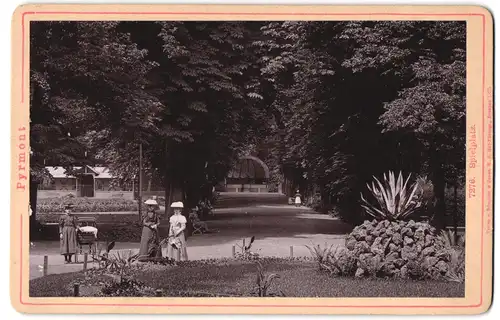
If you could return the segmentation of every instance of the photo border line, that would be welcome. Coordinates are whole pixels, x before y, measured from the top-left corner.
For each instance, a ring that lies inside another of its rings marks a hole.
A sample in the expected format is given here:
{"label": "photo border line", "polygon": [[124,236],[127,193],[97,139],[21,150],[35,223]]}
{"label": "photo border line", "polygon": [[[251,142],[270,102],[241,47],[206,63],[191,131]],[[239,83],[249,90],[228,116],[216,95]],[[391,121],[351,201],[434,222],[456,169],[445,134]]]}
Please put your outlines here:
{"label": "photo border line", "polygon": [[32,11],[28,12],[23,12],[21,21],[22,25],[21,29],[22,39],[21,59],[22,63],[21,73],[21,103],[24,104],[25,48],[25,15],[48,14],[117,15],[184,15],[236,15],[259,16],[349,16],[415,16],[438,17],[449,16],[466,17],[477,16],[482,17],[482,126],[483,131],[481,144],[483,149],[482,160],[483,164],[481,178],[482,183],[481,210],[481,256],[480,297],[479,303],[467,305],[286,305],[252,304],[196,304],[120,303],[41,303],[27,302],[23,301],[23,234],[23,214],[20,215],[20,236],[21,240],[20,261],[20,285],[19,300],[22,305],[43,306],[116,306],[139,307],[264,307],[277,308],[281,307],[292,308],[301,308],[305,307],[322,308],[480,308],[483,304],[484,260],[484,241],[485,189],[484,191],[485,173],[484,164],[487,159],[486,140],[486,130],[484,125],[485,121],[485,81],[486,76],[485,71],[486,49],[486,16],[482,13],[386,13],[379,12],[375,13],[303,13],[297,12],[293,13],[235,12],[155,12],[126,11],[122,12],[116,11]]}

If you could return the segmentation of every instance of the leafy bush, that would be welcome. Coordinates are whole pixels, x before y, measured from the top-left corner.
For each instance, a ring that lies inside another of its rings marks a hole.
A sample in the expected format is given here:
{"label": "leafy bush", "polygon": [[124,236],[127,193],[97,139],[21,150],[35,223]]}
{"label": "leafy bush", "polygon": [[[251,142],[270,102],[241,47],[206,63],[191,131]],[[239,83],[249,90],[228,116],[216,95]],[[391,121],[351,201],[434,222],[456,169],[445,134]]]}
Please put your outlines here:
{"label": "leafy bush", "polygon": [[[67,197],[62,197],[58,198],[37,199],[37,214],[52,213],[62,213],[66,204],[73,204],[73,212],[123,212],[127,211],[138,212],[138,205],[137,201],[125,199],[117,198],[104,199],[80,197],[75,197],[71,198]],[[144,210],[146,210],[146,206],[142,204]]]}
{"label": "leafy bush", "polygon": [[420,184],[416,182],[408,186],[410,175],[404,180],[401,171],[397,179],[391,170],[388,175],[384,174],[384,179],[382,184],[375,176],[371,186],[367,184],[369,190],[377,202],[377,205],[374,205],[365,199],[361,192],[361,196],[362,206],[369,215],[378,220],[401,220],[407,218],[418,210],[422,206],[422,202],[423,191]]}

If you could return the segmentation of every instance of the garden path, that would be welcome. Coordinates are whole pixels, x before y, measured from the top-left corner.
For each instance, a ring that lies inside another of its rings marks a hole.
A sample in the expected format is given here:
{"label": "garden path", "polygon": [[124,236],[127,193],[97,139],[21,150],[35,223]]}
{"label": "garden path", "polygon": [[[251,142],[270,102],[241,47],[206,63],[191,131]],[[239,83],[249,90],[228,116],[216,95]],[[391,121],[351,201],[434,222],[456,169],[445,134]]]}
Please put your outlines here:
{"label": "garden path", "polygon": [[[209,228],[218,230],[220,232],[193,236],[188,239],[188,254],[190,260],[231,257],[234,245],[238,251],[244,237],[248,243],[250,237],[255,236],[255,241],[251,250],[263,256],[271,256],[286,257],[290,256],[290,246],[293,246],[293,256],[308,256],[310,251],[304,246],[317,244],[324,245],[325,243],[336,246],[344,244],[344,236],[351,231],[350,227],[339,220],[323,214],[319,214],[308,208],[304,207],[298,208],[286,205],[261,205],[252,207],[216,209],[212,220],[208,221]],[[82,263],[65,265],[62,258],[59,254],[59,242],[55,241],[35,242],[30,250],[30,279],[42,276],[43,257],[47,254],[49,263],[48,273],[62,273],[78,271],[82,269]],[[115,250],[137,252],[140,243],[121,242],[116,244]],[[80,255],[79,261],[84,260]],[[93,267],[91,262],[88,267]]]}

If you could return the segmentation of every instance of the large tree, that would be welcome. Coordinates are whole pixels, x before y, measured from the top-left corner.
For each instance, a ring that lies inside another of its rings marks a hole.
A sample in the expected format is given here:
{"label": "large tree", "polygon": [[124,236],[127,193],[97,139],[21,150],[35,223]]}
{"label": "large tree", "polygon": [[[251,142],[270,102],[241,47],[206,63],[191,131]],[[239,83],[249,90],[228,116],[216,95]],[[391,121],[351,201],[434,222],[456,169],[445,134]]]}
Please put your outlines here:
{"label": "large tree", "polygon": [[294,22],[270,23],[263,30],[269,41],[259,43],[268,48],[262,77],[270,76],[277,94],[274,101],[285,126],[284,153],[282,165],[291,163],[295,177],[298,170],[308,186],[318,186],[324,199],[334,200],[344,218],[354,222],[362,218],[358,201],[359,193],[371,177],[392,169],[428,174],[435,186],[437,224],[442,226],[444,211],[444,182],[463,175],[464,169],[465,60],[465,24],[458,22],[399,22],[368,21],[364,22]]}

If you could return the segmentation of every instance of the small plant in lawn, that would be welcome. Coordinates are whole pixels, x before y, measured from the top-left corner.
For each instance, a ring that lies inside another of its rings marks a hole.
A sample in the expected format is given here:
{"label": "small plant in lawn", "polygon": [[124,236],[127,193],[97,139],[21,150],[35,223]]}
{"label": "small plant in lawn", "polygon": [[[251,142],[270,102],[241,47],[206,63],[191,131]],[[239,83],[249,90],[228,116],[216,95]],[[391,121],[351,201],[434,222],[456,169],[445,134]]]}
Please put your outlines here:
{"label": "small plant in lawn", "polygon": [[107,244],[105,253],[101,253],[103,249],[100,249],[97,255],[93,255],[93,259],[98,262],[100,267],[107,270],[111,272],[116,272],[122,277],[126,269],[130,267],[133,262],[137,260],[138,256],[137,254],[132,254],[132,251],[130,250],[125,253],[121,253],[118,250],[115,254],[109,252],[116,246],[114,241]]}
{"label": "small plant in lawn", "polygon": [[365,199],[361,192],[361,206],[365,209],[366,213],[379,220],[390,220],[388,221],[402,220],[415,213],[423,204],[422,199],[423,191],[417,182],[408,185],[411,174],[404,180],[401,171],[397,179],[392,171],[389,171],[388,177],[385,173],[383,183],[375,177],[371,185],[367,184],[369,190],[377,202],[376,206]]}
{"label": "small plant in lawn", "polygon": [[449,268],[448,272],[444,277],[449,281],[464,283],[465,279],[465,248],[452,248],[450,256]]}
{"label": "small plant in lawn", "polygon": [[310,246],[306,246],[317,263],[320,271],[328,271],[331,275],[340,276],[348,276],[354,274],[355,269],[356,265],[356,260],[353,254],[351,253],[345,248],[338,246],[332,251],[333,245],[327,246],[325,243],[325,247],[321,247],[320,245]]}
{"label": "small plant in lawn", "polygon": [[371,256],[364,258],[360,257],[359,261],[358,259],[358,264],[360,269],[364,270],[364,274],[374,278],[383,276],[385,268],[386,268],[386,263],[380,256],[376,255],[375,256]]}
{"label": "small plant in lawn", "polygon": [[281,290],[279,293],[271,293],[269,290],[274,281],[280,278],[280,275],[273,273],[266,276],[263,265],[259,262],[257,262],[257,269],[256,286],[254,292],[258,297],[274,297],[281,296],[281,297],[285,296]]}
{"label": "small plant in lawn", "polygon": [[106,268],[109,266],[111,259],[110,261],[109,255],[110,251],[114,248],[115,244],[115,241],[111,241],[106,243],[105,251],[103,252],[103,248],[99,248],[97,253],[93,254],[92,255],[93,260],[98,262],[99,267],[102,268]]}
{"label": "small plant in lawn", "polygon": [[247,260],[254,260],[259,258],[259,255],[256,253],[251,251],[251,248],[255,240],[255,236],[252,236],[250,240],[248,245],[245,244],[245,240],[244,239],[241,246],[237,244],[238,248],[239,246],[240,252],[236,252],[236,259]]}
{"label": "small plant in lawn", "polygon": [[328,247],[325,243],[325,247],[321,247],[319,244],[311,247],[306,245],[306,247],[310,252],[313,257],[313,258],[318,264],[319,269],[322,270],[327,270],[329,269],[325,267],[325,263],[329,260],[328,259],[332,252],[332,250],[333,244]]}

